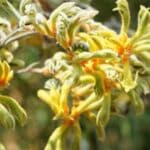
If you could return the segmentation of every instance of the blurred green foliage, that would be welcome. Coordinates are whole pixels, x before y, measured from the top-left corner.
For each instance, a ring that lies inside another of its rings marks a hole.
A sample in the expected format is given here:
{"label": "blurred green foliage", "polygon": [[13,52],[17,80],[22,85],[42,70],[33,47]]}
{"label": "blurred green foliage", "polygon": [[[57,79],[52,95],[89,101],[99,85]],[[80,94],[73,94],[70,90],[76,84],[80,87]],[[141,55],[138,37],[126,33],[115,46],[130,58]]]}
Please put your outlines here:
{"label": "blurred green foliage", "polygon": [[[28,116],[28,120],[27,124],[23,127],[17,126],[15,130],[9,130],[3,129],[0,125],[0,141],[5,145],[7,150],[42,150],[47,141],[48,137],[53,130],[57,122],[52,122],[52,114],[49,109],[48,106],[43,103],[37,98],[36,93],[39,88],[43,86],[45,80],[42,76],[29,73],[19,74],[16,71],[15,77],[8,89],[3,92],[21,101],[20,102],[27,112]],[[144,96],[145,102],[145,113],[141,116],[136,118],[130,114],[129,114],[127,118],[122,118],[116,117],[112,118],[106,130],[107,132],[106,139],[103,143],[98,140],[92,127],[93,126],[89,124],[87,127],[88,121],[82,121],[81,126],[83,130],[84,135],[82,140],[81,145],[82,150],[149,150],[150,129],[149,124],[150,126],[150,95],[148,96]],[[45,39],[43,40],[39,38],[35,40],[33,36],[33,38],[26,38],[20,41],[22,46],[17,49],[15,56],[22,59],[27,63],[24,65],[28,65],[33,62],[39,61],[39,59],[42,63],[44,59],[51,57],[55,50],[60,48],[56,45],[55,45],[53,40]],[[109,24],[109,19],[113,17],[116,18],[115,23],[117,26],[118,13],[111,11],[115,6],[115,0],[91,0],[91,4],[95,8],[99,10],[100,12],[96,19]],[[130,6],[131,7],[132,27],[134,29],[137,22],[136,18],[138,9],[140,5],[150,6],[150,0],[129,0]],[[40,3],[48,14],[64,0],[33,0]],[[0,13],[4,12],[2,16],[13,18],[7,10],[1,11],[5,8],[0,8]],[[9,0],[17,7],[18,7],[19,0]],[[83,3],[85,2],[89,3],[90,0],[79,0]]]}

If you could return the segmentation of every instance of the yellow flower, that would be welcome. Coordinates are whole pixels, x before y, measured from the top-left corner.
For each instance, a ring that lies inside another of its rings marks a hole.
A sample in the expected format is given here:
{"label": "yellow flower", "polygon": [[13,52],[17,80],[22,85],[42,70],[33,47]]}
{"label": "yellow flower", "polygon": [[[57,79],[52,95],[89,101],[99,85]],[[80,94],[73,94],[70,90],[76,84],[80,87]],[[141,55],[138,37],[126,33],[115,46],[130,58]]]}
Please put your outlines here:
{"label": "yellow flower", "polygon": [[10,67],[6,61],[2,61],[4,62],[0,61],[0,87],[4,87],[8,85],[9,83],[9,82],[13,76],[13,72],[10,68]]}

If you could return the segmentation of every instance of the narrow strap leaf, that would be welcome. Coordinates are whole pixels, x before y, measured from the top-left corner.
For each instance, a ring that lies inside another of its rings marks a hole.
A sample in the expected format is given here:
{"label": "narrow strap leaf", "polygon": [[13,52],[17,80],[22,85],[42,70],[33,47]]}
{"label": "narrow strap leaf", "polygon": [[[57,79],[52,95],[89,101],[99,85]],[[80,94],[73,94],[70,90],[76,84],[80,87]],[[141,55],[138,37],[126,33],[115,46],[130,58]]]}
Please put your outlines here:
{"label": "narrow strap leaf", "polygon": [[25,123],[27,119],[27,115],[25,111],[19,104],[16,100],[10,97],[6,96],[0,95],[0,103],[9,108],[11,112],[15,117],[20,124],[23,125],[25,124],[23,123]]}
{"label": "narrow strap leaf", "polygon": [[15,124],[15,120],[11,113],[1,104],[0,105],[0,125],[1,123],[4,127],[9,128],[13,128],[14,130]]}

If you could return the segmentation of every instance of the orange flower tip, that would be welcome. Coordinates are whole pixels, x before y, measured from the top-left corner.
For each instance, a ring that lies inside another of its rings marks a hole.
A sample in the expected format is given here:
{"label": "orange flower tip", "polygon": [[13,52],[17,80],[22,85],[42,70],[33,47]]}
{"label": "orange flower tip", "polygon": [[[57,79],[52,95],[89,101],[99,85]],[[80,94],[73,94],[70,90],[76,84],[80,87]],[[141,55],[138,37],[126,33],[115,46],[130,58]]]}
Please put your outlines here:
{"label": "orange flower tip", "polygon": [[71,117],[75,119],[75,120],[79,117],[79,113],[78,112],[75,108],[72,112]]}
{"label": "orange flower tip", "polygon": [[66,42],[66,47],[69,48],[71,47],[71,43],[72,43],[70,39],[69,38]]}
{"label": "orange flower tip", "polygon": [[68,106],[64,106],[63,111],[64,109],[64,114],[69,114],[69,107]]}
{"label": "orange flower tip", "polygon": [[118,50],[118,54],[119,56],[123,54],[124,52],[124,48],[123,47],[119,47]]}
{"label": "orange flower tip", "polygon": [[0,79],[0,87],[4,87],[8,85],[8,81],[7,83],[6,79]]}
{"label": "orange flower tip", "polygon": [[54,26],[50,31],[52,36],[55,37],[56,35],[56,28]]}

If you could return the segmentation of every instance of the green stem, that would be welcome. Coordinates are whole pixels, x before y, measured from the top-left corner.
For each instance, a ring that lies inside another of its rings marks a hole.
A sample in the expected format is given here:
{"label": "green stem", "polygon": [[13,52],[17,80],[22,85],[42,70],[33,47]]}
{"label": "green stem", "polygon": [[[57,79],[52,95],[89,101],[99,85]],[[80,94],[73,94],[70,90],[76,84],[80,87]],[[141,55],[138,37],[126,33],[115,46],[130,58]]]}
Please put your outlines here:
{"label": "green stem", "polygon": [[13,37],[8,38],[10,39],[5,40],[3,44],[2,45],[2,46],[0,44],[0,47],[8,45],[9,44],[12,42],[13,42],[24,37],[33,35],[38,34],[37,32],[33,31],[31,32],[27,32],[19,34]]}
{"label": "green stem", "polygon": [[6,2],[10,9],[18,20],[22,19],[21,18],[21,15],[20,14],[15,8],[9,1],[6,1]]}

